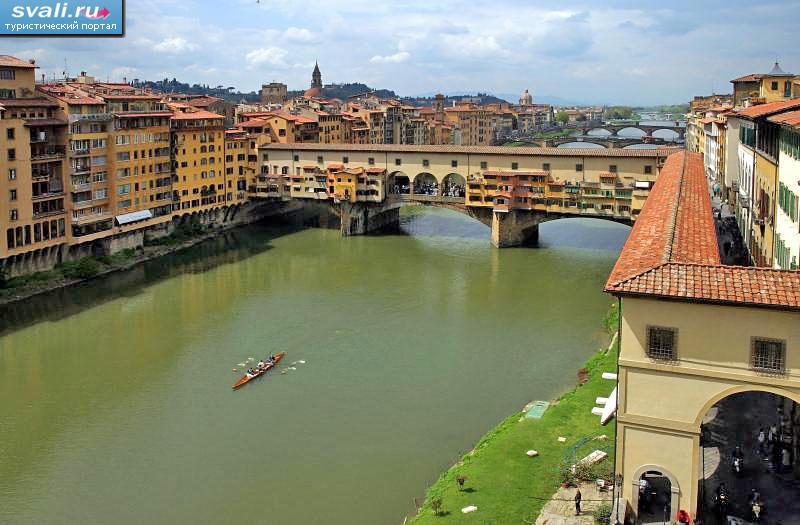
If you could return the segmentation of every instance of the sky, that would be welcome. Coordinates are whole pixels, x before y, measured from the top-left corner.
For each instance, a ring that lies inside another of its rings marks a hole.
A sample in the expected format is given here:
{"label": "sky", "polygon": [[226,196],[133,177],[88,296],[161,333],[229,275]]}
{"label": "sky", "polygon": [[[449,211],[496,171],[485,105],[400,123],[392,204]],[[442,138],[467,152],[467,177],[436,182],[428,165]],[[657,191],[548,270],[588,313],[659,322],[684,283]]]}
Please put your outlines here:
{"label": "sky", "polygon": [[258,90],[263,82],[282,81],[292,89],[307,89],[315,60],[319,62],[324,82],[363,82],[375,88],[393,89],[399,95],[466,92],[518,94],[527,88],[534,96],[547,95],[584,103],[643,105],[686,102],[694,95],[731,92],[730,79],[749,73],[767,72],[778,59],[786,72],[800,72],[796,24],[800,17],[800,1],[708,0],[677,0],[662,2],[617,0],[556,2],[516,0],[471,1],[441,0],[216,0],[127,0],[126,37],[96,39],[74,38],[5,39],[0,52],[38,61],[41,74],[62,76],[65,66],[71,77],[84,70],[104,80],[176,78],[184,82],[231,86],[243,91]]}

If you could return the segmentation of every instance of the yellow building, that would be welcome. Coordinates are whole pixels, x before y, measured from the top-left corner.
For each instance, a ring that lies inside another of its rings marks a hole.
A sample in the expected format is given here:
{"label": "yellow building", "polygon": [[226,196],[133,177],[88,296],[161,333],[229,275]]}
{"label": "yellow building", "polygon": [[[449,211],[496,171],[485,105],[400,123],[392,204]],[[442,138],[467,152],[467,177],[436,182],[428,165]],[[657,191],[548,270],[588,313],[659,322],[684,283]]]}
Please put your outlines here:
{"label": "yellow building", "polygon": [[491,144],[491,131],[490,112],[486,109],[473,104],[466,104],[445,108],[444,111],[447,121],[457,127],[454,142],[455,145],[467,146],[482,146]]}
{"label": "yellow building", "polygon": [[61,259],[68,237],[66,217],[64,176],[66,171],[66,135],[67,121],[59,116],[57,103],[36,94],[34,80],[36,65],[32,62],[26,62],[7,55],[0,55],[0,113],[4,128],[0,133],[0,151],[4,172],[0,178],[2,189],[0,209],[5,237],[0,254],[5,269],[10,274],[41,269]]}
{"label": "yellow building", "polygon": [[225,205],[228,192],[224,162],[225,148],[223,116],[203,110],[194,110],[186,108],[175,108],[171,121],[171,129],[174,171],[175,176],[172,184],[173,210],[175,214],[185,214],[219,208]]}
{"label": "yellow building", "polygon": [[[688,152],[670,155],[637,221],[604,289],[620,299],[620,333],[621,348],[618,365],[616,478],[621,501],[616,509],[618,520],[626,510],[645,522],[672,520],[679,510],[686,510],[694,521],[703,509],[714,513],[713,493],[720,483],[728,481],[733,502],[743,501],[756,486],[767,501],[771,521],[782,519],[778,493],[766,494],[769,474],[763,474],[752,455],[759,427],[775,427],[788,438],[781,461],[789,461],[788,469],[797,471],[797,414],[795,402],[800,401],[800,353],[800,272],[721,265],[702,157]],[[744,447],[746,479],[732,478],[728,462],[737,443]]]}
{"label": "yellow building", "polygon": [[734,106],[737,107],[774,102],[790,99],[800,95],[796,91],[796,75],[784,72],[776,61],[770,72],[765,74],[751,74],[732,80],[734,91]]}

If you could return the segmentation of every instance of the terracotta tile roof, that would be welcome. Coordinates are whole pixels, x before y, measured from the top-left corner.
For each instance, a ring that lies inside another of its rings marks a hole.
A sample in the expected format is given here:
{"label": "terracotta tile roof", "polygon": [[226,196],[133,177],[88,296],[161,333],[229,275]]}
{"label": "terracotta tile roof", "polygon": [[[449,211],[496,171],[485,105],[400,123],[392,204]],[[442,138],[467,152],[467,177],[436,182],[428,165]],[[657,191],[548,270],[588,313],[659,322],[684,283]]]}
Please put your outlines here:
{"label": "terracotta tile roof", "polygon": [[800,98],[796,98],[787,100],[751,106],[740,110],[736,111],[736,116],[753,119],[777,113],[795,108],[800,108]]}
{"label": "terracotta tile roof", "polygon": [[29,62],[15,57],[10,55],[0,55],[0,66],[5,67],[30,68],[37,68],[38,66]]}
{"label": "terracotta tile roof", "polygon": [[702,156],[696,153],[680,152],[669,157],[650,193],[605,287],[606,292],[621,296],[639,296],[707,303],[787,309],[800,309],[800,271],[774,270],[767,268],[752,268],[721,265],[707,184],[704,174]]}
{"label": "terracotta tile roof", "polygon": [[371,167],[373,168],[367,168],[366,171],[367,173],[376,174],[381,174],[387,171],[386,170],[385,168]]}
{"label": "terracotta tile roof", "polygon": [[737,82],[752,82],[757,81],[764,77],[764,75],[762,74],[749,74],[751,75],[747,75],[731,80],[732,83]]}
{"label": "terracotta tile roof", "polygon": [[3,100],[3,105],[8,108],[13,107],[59,107],[56,103],[49,99],[42,97],[37,98],[28,98],[6,99]]}
{"label": "terracotta tile roof", "polygon": [[220,98],[211,96],[205,96],[201,97],[193,98],[187,100],[186,104],[196,107],[206,107],[212,104],[221,100]]}
{"label": "terracotta tile roof", "polygon": [[778,124],[783,124],[787,125],[794,126],[800,125],[800,110],[792,111],[768,117],[768,121]]}
{"label": "terracotta tile roof", "polygon": [[472,154],[478,155],[482,154],[512,156],[520,155],[527,156],[533,155],[544,156],[575,157],[630,157],[665,158],[670,154],[680,150],[679,148],[667,147],[650,149],[600,148],[554,148],[487,146],[422,145],[356,144],[338,144],[300,143],[282,144],[274,143],[261,146],[266,149],[321,151],[345,151],[402,152]]}
{"label": "terracotta tile roof", "polygon": [[124,94],[114,95],[110,94],[96,93],[96,97],[97,96],[107,100],[154,100],[158,101],[162,98],[160,95],[144,94]]}
{"label": "terracotta tile roof", "polygon": [[209,119],[224,119],[225,117],[216,113],[204,110],[198,110],[196,111],[178,111],[174,112],[171,118],[174,120],[186,120]]}

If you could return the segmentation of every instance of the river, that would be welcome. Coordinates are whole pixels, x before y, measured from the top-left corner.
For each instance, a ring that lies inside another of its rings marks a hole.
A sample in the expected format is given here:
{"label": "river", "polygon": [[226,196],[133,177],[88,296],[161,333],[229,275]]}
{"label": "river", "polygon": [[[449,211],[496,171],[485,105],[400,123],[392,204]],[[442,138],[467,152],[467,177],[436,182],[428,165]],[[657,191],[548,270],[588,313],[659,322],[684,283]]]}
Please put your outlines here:
{"label": "river", "polygon": [[[404,212],[399,234],[341,239],[334,230],[257,226],[240,229],[203,245],[82,286],[56,292],[0,311],[0,524],[145,523],[398,524],[431,482],[492,426],[533,399],[551,399],[572,386],[581,363],[605,341],[601,319],[612,300],[600,292],[629,228],[599,220],[573,219],[542,224],[539,248],[492,249],[487,227],[453,211]],[[233,393],[230,388],[243,361],[281,350],[288,352],[279,369]]]}

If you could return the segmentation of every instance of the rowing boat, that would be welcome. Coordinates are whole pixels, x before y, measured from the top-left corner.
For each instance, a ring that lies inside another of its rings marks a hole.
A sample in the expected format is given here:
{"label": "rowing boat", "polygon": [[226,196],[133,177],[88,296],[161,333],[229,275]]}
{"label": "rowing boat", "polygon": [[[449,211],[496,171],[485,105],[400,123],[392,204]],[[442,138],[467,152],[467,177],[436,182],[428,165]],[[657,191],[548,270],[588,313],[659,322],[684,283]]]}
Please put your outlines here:
{"label": "rowing boat", "polygon": [[257,369],[255,374],[251,376],[246,374],[239,379],[231,388],[235,390],[243,386],[252,380],[263,375],[272,368],[276,366],[280,360],[285,356],[285,352],[280,352],[275,355],[275,359],[272,363],[268,363],[263,369]]}

